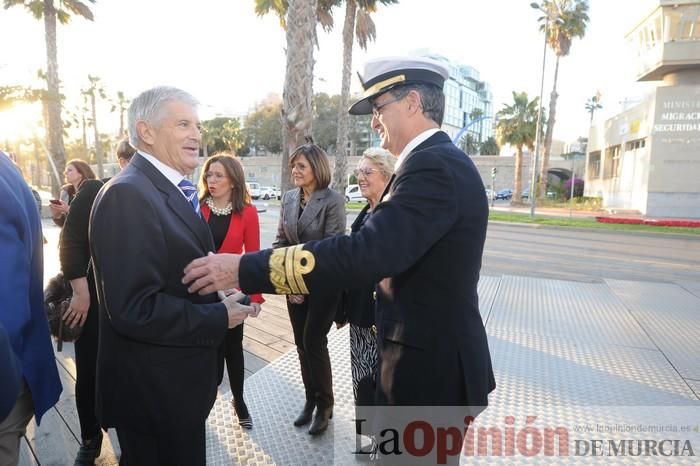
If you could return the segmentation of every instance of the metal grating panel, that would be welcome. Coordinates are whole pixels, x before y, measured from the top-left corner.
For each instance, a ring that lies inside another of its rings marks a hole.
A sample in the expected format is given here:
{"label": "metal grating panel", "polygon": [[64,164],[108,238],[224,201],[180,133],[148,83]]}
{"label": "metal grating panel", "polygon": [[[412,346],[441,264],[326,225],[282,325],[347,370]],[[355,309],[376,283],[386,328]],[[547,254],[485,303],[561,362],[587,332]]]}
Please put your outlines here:
{"label": "metal grating panel", "polygon": [[478,284],[479,308],[483,323],[486,323],[488,319],[489,314],[497,293],[501,279],[500,277],[488,276],[481,275]]}
{"label": "metal grating panel", "polygon": [[504,276],[488,322],[488,329],[524,333],[533,335],[564,338],[588,343],[593,342],[610,343],[641,348],[654,348],[653,344],[627,310],[605,284],[572,282],[513,276]]}
{"label": "metal grating panel", "polygon": [[700,320],[700,298],[677,285],[664,283],[648,283],[614,280],[605,280],[611,289],[621,299],[658,347],[677,369],[683,377],[700,380]]}
{"label": "metal grating panel", "polygon": [[[700,380],[685,382],[656,346],[639,344],[641,329],[617,298],[602,285],[548,281],[507,276],[509,283],[498,286],[498,278],[483,277],[479,288],[483,310],[489,300],[494,299],[494,312],[487,327],[498,387],[490,398],[490,407],[476,420],[479,426],[501,426],[506,416],[513,416],[521,426],[528,415],[538,415],[538,425],[572,427],[585,423],[612,425],[626,420],[638,422],[646,416],[650,422],[676,422],[689,416],[696,421],[700,410]],[[209,465],[249,464],[254,465],[331,465],[360,464],[351,452],[355,449],[354,414],[350,377],[348,333],[346,327],[329,333],[329,348],[332,362],[336,403],[330,429],[321,437],[313,438],[302,428],[291,426],[304,400],[296,352],[290,351],[246,380],[246,397],[255,425],[253,431],[244,431],[238,426],[230,403],[231,395],[227,388],[222,390],[207,423],[207,452]],[[619,458],[582,456],[554,457],[510,457],[461,457],[462,464],[657,464],[658,458],[633,457]],[[572,309],[584,315],[575,319],[570,312],[556,313],[563,300],[581,301],[570,303]],[[673,457],[673,464],[696,464],[693,457]],[[630,434],[616,433],[603,436],[610,439],[630,438]],[[546,320],[546,311],[555,315]],[[515,307],[519,312],[512,312],[509,306]]]}
{"label": "metal grating panel", "polygon": [[700,282],[682,281],[676,283],[697,297],[700,298]]}
{"label": "metal grating panel", "polygon": [[232,397],[229,390],[221,391],[207,422],[207,465],[228,465],[235,464],[258,465],[276,464],[283,465],[301,464],[308,465],[323,465],[334,464],[333,456],[334,444],[340,441],[340,430],[348,446],[346,451],[351,451],[354,444],[354,427],[351,420],[355,416],[349,362],[348,327],[330,331],[328,344],[332,362],[335,401],[334,416],[328,431],[316,439],[307,433],[308,426],[297,428],[292,425],[304,402],[304,394],[296,351],[292,350],[277,360],[246,379],[245,396],[255,427],[248,432],[238,426],[231,404]]}
{"label": "metal grating panel", "polygon": [[659,351],[600,343],[588,344],[561,338],[546,337],[489,329],[489,344],[496,375],[497,388],[490,398],[492,404],[499,405],[519,406],[557,404],[584,405],[685,405],[698,404],[698,399],[678,374]]}

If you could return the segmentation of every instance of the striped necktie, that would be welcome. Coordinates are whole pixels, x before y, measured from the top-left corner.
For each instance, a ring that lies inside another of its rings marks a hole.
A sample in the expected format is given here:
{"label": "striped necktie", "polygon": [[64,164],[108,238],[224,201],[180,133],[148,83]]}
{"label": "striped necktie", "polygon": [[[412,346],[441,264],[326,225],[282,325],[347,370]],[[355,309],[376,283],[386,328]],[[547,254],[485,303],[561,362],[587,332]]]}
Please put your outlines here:
{"label": "striped necktie", "polygon": [[200,207],[199,202],[197,196],[197,190],[195,186],[187,179],[182,179],[178,185],[181,190],[184,194],[190,204],[191,204],[197,215],[201,217]]}

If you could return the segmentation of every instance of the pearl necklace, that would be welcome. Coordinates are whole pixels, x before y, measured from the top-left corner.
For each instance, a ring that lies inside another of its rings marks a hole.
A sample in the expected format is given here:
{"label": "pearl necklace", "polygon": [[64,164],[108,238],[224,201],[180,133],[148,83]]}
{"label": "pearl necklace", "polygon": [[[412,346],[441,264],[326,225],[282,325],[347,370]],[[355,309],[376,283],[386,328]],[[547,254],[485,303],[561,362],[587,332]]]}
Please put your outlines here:
{"label": "pearl necklace", "polygon": [[221,208],[216,207],[212,198],[208,196],[205,201],[210,210],[213,214],[219,216],[225,216],[231,214],[233,207],[230,201],[225,207]]}

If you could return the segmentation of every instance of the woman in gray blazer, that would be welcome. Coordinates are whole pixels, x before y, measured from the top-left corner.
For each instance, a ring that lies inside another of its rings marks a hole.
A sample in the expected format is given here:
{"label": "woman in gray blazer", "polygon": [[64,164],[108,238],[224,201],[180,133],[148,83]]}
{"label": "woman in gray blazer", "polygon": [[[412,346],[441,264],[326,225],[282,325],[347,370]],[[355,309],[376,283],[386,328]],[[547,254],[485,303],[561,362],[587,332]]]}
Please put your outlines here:
{"label": "woman in gray blazer", "polygon": [[[313,144],[305,144],[294,150],[289,159],[293,183],[297,187],[285,193],[283,197],[278,232],[273,247],[283,247],[321,239],[345,233],[346,221],[344,196],[328,188],[331,178],[330,166],[325,151]],[[331,368],[326,336],[332,324],[340,302],[340,293],[316,293],[312,295],[287,295],[287,306],[299,357],[302,377],[305,389],[306,402],[300,414],[294,422],[295,427],[311,423],[308,434],[317,435],[325,431],[332,414],[334,400],[333,396]]]}

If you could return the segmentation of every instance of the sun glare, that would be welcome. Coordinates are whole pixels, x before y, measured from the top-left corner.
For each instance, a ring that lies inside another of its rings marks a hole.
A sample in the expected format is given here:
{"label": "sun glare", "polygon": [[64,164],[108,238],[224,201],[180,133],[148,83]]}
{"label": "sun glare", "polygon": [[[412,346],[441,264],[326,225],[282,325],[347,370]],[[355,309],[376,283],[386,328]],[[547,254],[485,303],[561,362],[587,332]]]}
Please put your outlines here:
{"label": "sun glare", "polygon": [[6,110],[0,111],[0,141],[20,141],[29,139],[33,139],[36,135],[41,136],[43,129],[40,124],[41,116],[41,105],[33,103],[18,103]]}

